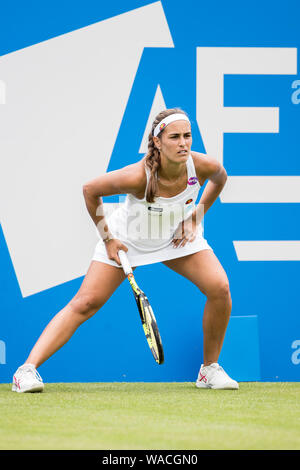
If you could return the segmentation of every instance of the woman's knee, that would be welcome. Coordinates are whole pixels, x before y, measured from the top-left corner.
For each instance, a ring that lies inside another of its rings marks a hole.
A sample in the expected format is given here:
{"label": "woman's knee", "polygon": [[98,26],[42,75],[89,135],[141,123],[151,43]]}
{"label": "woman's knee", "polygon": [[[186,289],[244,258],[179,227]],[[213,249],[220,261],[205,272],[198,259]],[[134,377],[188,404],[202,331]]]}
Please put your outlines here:
{"label": "woman's knee", "polygon": [[208,290],[206,294],[208,298],[216,299],[225,301],[226,302],[231,302],[231,298],[230,287],[229,283],[227,279],[221,279],[223,280],[219,280],[212,285]]}
{"label": "woman's knee", "polygon": [[98,311],[102,307],[103,303],[97,294],[91,293],[78,293],[69,303],[70,306],[73,312],[83,317],[83,319],[87,319]]}

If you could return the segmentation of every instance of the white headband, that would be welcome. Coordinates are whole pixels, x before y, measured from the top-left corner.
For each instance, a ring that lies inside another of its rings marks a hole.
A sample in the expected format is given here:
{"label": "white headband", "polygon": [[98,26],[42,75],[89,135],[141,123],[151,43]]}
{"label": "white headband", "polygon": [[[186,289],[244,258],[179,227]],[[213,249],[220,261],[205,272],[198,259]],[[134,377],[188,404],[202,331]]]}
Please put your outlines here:
{"label": "white headband", "polygon": [[166,117],[166,118],[159,122],[159,123],[155,128],[153,132],[153,136],[157,137],[158,134],[169,124],[175,121],[182,120],[184,120],[190,123],[190,121],[188,117],[184,114],[182,113],[175,113]]}

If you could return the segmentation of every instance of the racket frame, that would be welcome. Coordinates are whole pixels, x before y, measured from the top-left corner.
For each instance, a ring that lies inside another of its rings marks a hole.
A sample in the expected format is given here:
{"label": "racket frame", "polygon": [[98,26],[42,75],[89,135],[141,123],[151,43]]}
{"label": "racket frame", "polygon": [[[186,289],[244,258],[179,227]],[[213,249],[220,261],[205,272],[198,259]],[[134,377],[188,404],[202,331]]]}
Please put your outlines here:
{"label": "racket frame", "polygon": [[140,289],[135,280],[132,269],[126,254],[122,249],[118,253],[124,272],[131,286],[136,302],[144,331],[149,347],[155,360],[158,364],[162,364],[164,361],[164,355],[162,343],[156,320],[149,301],[144,292]]}

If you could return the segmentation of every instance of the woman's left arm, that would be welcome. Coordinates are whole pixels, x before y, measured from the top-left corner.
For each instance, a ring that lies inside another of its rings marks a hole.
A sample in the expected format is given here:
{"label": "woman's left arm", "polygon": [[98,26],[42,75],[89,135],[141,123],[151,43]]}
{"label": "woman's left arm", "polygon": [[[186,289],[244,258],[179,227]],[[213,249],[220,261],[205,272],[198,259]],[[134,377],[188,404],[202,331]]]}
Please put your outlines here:
{"label": "woman's left arm", "polygon": [[188,242],[193,242],[196,236],[197,228],[205,214],[215,201],[221,192],[227,180],[227,174],[223,166],[215,159],[206,155],[195,152],[191,152],[194,162],[196,173],[201,187],[207,179],[208,181],[198,204],[190,217],[181,223],[175,232],[172,242],[175,248],[180,246],[183,247]]}
{"label": "woman's left arm", "polygon": [[202,186],[206,180],[208,180],[199,202],[193,214],[193,218],[198,226],[204,216],[204,215],[213,204],[218,197],[225,185],[227,178],[227,174],[225,169],[216,159],[200,153],[192,152],[194,159],[195,168],[198,179],[201,185]]}

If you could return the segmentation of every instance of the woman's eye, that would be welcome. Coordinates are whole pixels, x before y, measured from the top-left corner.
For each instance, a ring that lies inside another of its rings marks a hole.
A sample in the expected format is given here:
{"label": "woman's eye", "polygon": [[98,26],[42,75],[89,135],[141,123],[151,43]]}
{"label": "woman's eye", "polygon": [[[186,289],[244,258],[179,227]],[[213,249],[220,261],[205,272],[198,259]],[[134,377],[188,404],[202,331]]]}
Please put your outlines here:
{"label": "woman's eye", "polygon": [[[175,136],[170,136],[171,139],[177,139],[180,137],[177,135],[173,135]],[[191,138],[191,134],[187,134],[189,135],[184,135],[184,137],[185,139],[190,138]]]}

